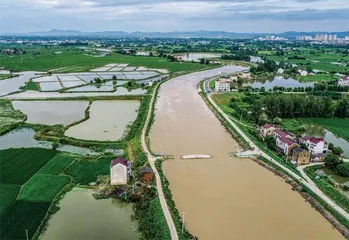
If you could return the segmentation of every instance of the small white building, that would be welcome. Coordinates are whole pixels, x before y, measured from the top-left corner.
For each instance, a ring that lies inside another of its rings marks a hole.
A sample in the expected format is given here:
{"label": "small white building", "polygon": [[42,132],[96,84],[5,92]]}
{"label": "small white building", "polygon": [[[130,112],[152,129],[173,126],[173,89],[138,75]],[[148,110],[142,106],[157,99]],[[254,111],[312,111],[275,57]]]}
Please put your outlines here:
{"label": "small white building", "polygon": [[279,74],[283,74],[284,73],[284,69],[280,68],[279,68],[277,72]]}
{"label": "small white building", "polygon": [[300,70],[298,71],[301,76],[308,76],[308,72],[305,70]]}
{"label": "small white building", "polygon": [[215,91],[219,92],[226,91],[230,91],[231,87],[231,80],[229,79],[222,78],[216,81],[215,82]]}
{"label": "small white building", "polygon": [[111,160],[110,169],[110,175],[111,185],[123,185],[127,184],[129,173],[130,175],[130,162],[125,159],[120,157],[112,161]]}
{"label": "small white building", "polygon": [[338,80],[337,85],[340,86],[344,87],[345,86],[349,86],[349,76],[344,76]]}

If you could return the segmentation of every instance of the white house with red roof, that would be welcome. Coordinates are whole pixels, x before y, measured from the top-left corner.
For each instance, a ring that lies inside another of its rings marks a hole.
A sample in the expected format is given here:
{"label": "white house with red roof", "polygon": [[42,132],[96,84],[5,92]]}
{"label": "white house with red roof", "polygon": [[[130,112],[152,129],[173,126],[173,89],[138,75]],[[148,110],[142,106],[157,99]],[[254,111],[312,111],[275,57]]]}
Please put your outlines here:
{"label": "white house with red roof", "polygon": [[345,86],[349,86],[349,76],[346,76],[342,77],[342,78],[338,80],[337,85],[340,86],[344,87]]}
{"label": "white house with red roof", "polygon": [[260,136],[264,138],[265,137],[273,134],[273,131],[277,128],[274,125],[270,124],[266,124],[264,125],[259,128],[259,132]]}
{"label": "white house with red roof", "polygon": [[277,129],[274,130],[273,133],[274,138],[277,139],[283,137],[287,137],[288,135],[287,133],[277,128]]}
{"label": "white house with red roof", "polygon": [[112,161],[111,160],[110,169],[110,175],[111,185],[123,185],[127,184],[128,177],[130,172],[130,165],[131,165],[129,161],[121,157],[120,157],[116,159]]}
{"label": "white house with red roof", "polygon": [[300,143],[305,144],[309,150],[312,154],[318,154],[326,152],[328,150],[328,146],[324,139],[322,138],[317,138],[309,136],[303,136],[303,137],[299,139]]}
{"label": "white house with red roof", "polygon": [[277,148],[281,151],[286,155],[289,155],[291,153],[292,149],[298,146],[300,146],[292,140],[286,137],[286,136],[282,136],[278,138],[276,138],[276,144]]}

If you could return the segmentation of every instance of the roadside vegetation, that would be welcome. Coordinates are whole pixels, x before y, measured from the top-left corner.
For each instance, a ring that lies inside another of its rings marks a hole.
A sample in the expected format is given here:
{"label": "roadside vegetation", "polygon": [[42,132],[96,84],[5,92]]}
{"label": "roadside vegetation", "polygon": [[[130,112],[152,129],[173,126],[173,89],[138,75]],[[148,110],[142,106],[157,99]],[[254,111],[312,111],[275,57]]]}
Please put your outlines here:
{"label": "roadside vegetation", "polygon": [[0,99],[0,135],[1,135],[15,128],[22,122],[26,119],[26,116],[21,112],[14,109],[10,100],[4,99]]}

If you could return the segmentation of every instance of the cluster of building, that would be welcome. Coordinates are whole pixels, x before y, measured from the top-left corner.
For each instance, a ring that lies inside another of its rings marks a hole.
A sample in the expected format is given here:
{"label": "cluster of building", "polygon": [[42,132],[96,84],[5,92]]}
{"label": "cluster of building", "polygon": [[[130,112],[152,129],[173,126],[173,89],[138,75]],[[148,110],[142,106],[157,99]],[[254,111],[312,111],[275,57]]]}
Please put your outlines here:
{"label": "cluster of building", "polygon": [[290,159],[292,164],[299,165],[303,165],[308,164],[312,162],[324,161],[324,159],[328,150],[328,146],[323,138],[317,138],[309,136],[305,136],[298,138],[293,134],[288,132],[283,131],[273,125],[269,124],[265,124],[259,128],[259,133],[262,138],[264,138],[267,136],[272,136],[275,140],[275,144],[277,151],[283,154]]}
{"label": "cluster of building", "polygon": [[298,36],[297,35],[296,40],[301,41],[313,41],[317,42],[334,43],[339,43],[337,44],[345,43],[349,43],[349,36],[346,36],[342,38],[336,36],[338,35],[334,34],[316,34],[316,36],[315,37],[308,35],[302,36]]}
{"label": "cluster of building", "polygon": [[227,77],[229,76],[224,76],[215,81],[215,91],[219,92],[226,91],[230,91],[232,86],[234,82],[238,82],[238,80],[239,78],[248,80],[252,79],[251,73],[247,72],[239,72],[234,75]]}
{"label": "cluster of building", "polygon": [[261,41],[284,41],[288,40],[287,38],[278,36],[271,35],[270,37],[269,35],[264,37],[259,37],[258,40]]}

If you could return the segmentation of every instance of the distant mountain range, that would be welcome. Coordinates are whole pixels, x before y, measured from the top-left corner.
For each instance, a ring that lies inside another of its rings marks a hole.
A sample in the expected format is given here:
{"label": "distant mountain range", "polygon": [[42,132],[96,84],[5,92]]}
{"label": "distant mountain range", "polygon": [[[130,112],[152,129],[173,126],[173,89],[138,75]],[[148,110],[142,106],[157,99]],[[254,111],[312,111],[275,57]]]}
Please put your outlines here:
{"label": "distant mountain range", "polygon": [[26,36],[57,37],[61,36],[70,37],[78,36],[81,37],[206,37],[210,38],[217,37],[244,38],[249,38],[260,37],[268,35],[281,36],[279,37],[295,38],[296,36],[309,35],[314,36],[317,34],[335,34],[339,37],[349,36],[349,31],[343,32],[324,32],[320,31],[308,32],[300,32],[292,31],[281,33],[240,33],[221,31],[208,31],[204,30],[183,32],[179,31],[167,32],[143,32],[139,31],[135,32],[115,31],[88,32],[84,32],[75,30],[63,30],[53,29],[49,31],[36,32],[22,33],[6,33],[0,34],[0,36]]}

